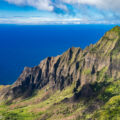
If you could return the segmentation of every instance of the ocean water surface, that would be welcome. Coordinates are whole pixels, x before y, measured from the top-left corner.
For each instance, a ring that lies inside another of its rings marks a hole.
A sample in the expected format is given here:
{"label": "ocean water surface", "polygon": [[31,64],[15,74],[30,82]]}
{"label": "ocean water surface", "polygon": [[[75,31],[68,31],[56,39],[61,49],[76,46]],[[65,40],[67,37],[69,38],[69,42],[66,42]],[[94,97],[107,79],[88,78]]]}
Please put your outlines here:
{"label": "ocean water surface", "polygon": [[69,48],[72,47],[80,47],[83,49],[87,46],[95,43],[103,36],[105,32],[115,26],[113,25],[43,25],[39,26],[27,25],[0,25],[0,84],[11,84],[17,79],[24,68],[25,66],[32,67],[39,64],[41,60],[49,56],[56,56],[61,54]]}

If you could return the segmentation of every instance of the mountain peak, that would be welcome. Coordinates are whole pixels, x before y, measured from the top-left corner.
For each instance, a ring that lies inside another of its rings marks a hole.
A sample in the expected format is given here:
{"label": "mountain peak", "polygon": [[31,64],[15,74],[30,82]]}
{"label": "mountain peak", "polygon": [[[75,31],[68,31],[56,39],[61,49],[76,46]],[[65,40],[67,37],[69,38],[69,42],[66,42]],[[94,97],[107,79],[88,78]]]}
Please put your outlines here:
{"label": "mountain peak", "polygon": [[116,26],[107,32],[106,33],[103,37],[104,38],[106,38],[106,36],[108,40],[113,40],[117,39],[120,35],[120,27],[118,26]]}
{"label": "mountain peak", "polygon": [[115,26],[115,27],[111,29],[111,31],[118,32],[120,32],[120,26],[116,25],[118,26]]}
{"label": "mountain peak", "polygon": [[120,42],[120,27],[118,26],[116,26],[104,34],[104,36],[94,45],[93,46],[92,48],[91,46],[91,52],[96,52],[94,53],[98,52],[105,55],[110,55],[110,53],[114,50],[119,48]]}

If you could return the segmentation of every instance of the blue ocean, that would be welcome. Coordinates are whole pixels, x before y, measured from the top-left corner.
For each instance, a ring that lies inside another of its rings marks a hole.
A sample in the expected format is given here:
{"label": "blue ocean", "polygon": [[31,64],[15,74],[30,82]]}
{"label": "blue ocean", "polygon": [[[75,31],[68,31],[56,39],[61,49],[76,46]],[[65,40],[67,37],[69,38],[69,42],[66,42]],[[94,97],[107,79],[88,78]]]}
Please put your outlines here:
{"label": "blue ocean", "polygon": [[0,25],[0,84],[11,84],[18,78],[25,66],[32,67],[39,64],[41,60],[49,56],[56,56],[61,54],[69,48],[72,47],[80,47],[83,49],[87,46],[95,43],[103,36],[105,32],[115,26],[113,25],[39,25],[41,26],[27,25]]}

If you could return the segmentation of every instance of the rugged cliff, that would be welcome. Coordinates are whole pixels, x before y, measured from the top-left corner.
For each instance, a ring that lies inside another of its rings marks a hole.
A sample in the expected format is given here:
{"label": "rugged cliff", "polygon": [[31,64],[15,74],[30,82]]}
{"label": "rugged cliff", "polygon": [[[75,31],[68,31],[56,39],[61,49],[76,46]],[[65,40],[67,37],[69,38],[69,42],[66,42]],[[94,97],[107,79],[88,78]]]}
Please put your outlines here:
{"label": "rugged cliff", "polygon": [[77,91],[78,87],[82,87],[85,85],[93,83],[93,82],[103,80],[102,76],[101,75],[99,79],[99,74],[103,69],[106,71],[105,74],[110,77],[114,79],[119,79],[120,77],[120,73],[119,75],[120,70],[119,66],[120,64],[119,60],[120,52],[119,53],[120,47],[119,48],[120,42],[120,28],[117,26],[111,30],[106,33],[95,45],[91,45],[85,49],[83,50],[79,48],[75,48],[73,47],[61,55],[56,57],[49,57],[42,61],[39,65],[32,68],[25,67],[24,70],[16,82],[12,85],[6,89],[5,89],[3,93],[1,92],[5,98],[10,98],[14,99],[22,96],[27,97],[31,95],[34,90],[38,89],[42,89],[44,86],[49,85],[49,89],[59,89],[61,90],[70,85],[74,82],[76,82],[76,86],[75,88]]}
{"label": "rugged cliff", "polygon": [[102,105],[107,101],[113,96],[118,94],[119,93],[114,93],[114,95],[108,92],[106,94],[105,89],[116,81],[120,80],[120,31],[120,27],[116,26],[105,34],[96,44],[92,45],[91,45],[83,50],[80,48],[75,48],[73,47],[68,50],[64,53],[63,54],[56,57],[49,57],[42,61],[39,65],[32,68],[25,67],[22,73],[16,82],[12,85],[1,89],[0,92],[1,100],[14,100],[18,98],[20,98],[24,99],[29,97],[33,95],[35,91],[44,89],[44,87],[46,91],[52,91],[52,93],[54,93],[59,90],[62,92],[70,86],[72,86],[72,91],[73,95],[68,98],[60,99],[64,101],[62,102],[71,101],[77,101],[81,98],[90,98],[95,99],[94,102],[97,101],[97,106],[93,106],[97,109],[96,110],[100,107],[101,103]]}

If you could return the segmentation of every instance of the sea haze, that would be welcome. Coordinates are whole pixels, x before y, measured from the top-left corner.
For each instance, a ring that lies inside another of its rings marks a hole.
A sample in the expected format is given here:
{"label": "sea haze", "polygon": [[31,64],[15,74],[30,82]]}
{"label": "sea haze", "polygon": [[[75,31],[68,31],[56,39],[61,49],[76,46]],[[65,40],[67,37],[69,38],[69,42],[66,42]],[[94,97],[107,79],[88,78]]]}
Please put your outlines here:
{"label": "sea haze", "polygon": [[76,47],[80,47],[83,49],[87,46],[95,43],[103,36],[105,32],[112,28],[115,25],[46,25],[36,26],[30,25],[32,26],[12,25],[0,25],[0,84],[11,84],[17,79],[24,68],[25,66],[32,67],[39,64],[41,60],[49,56],[56,56],[61,54],[69,48],[73,46]]}

